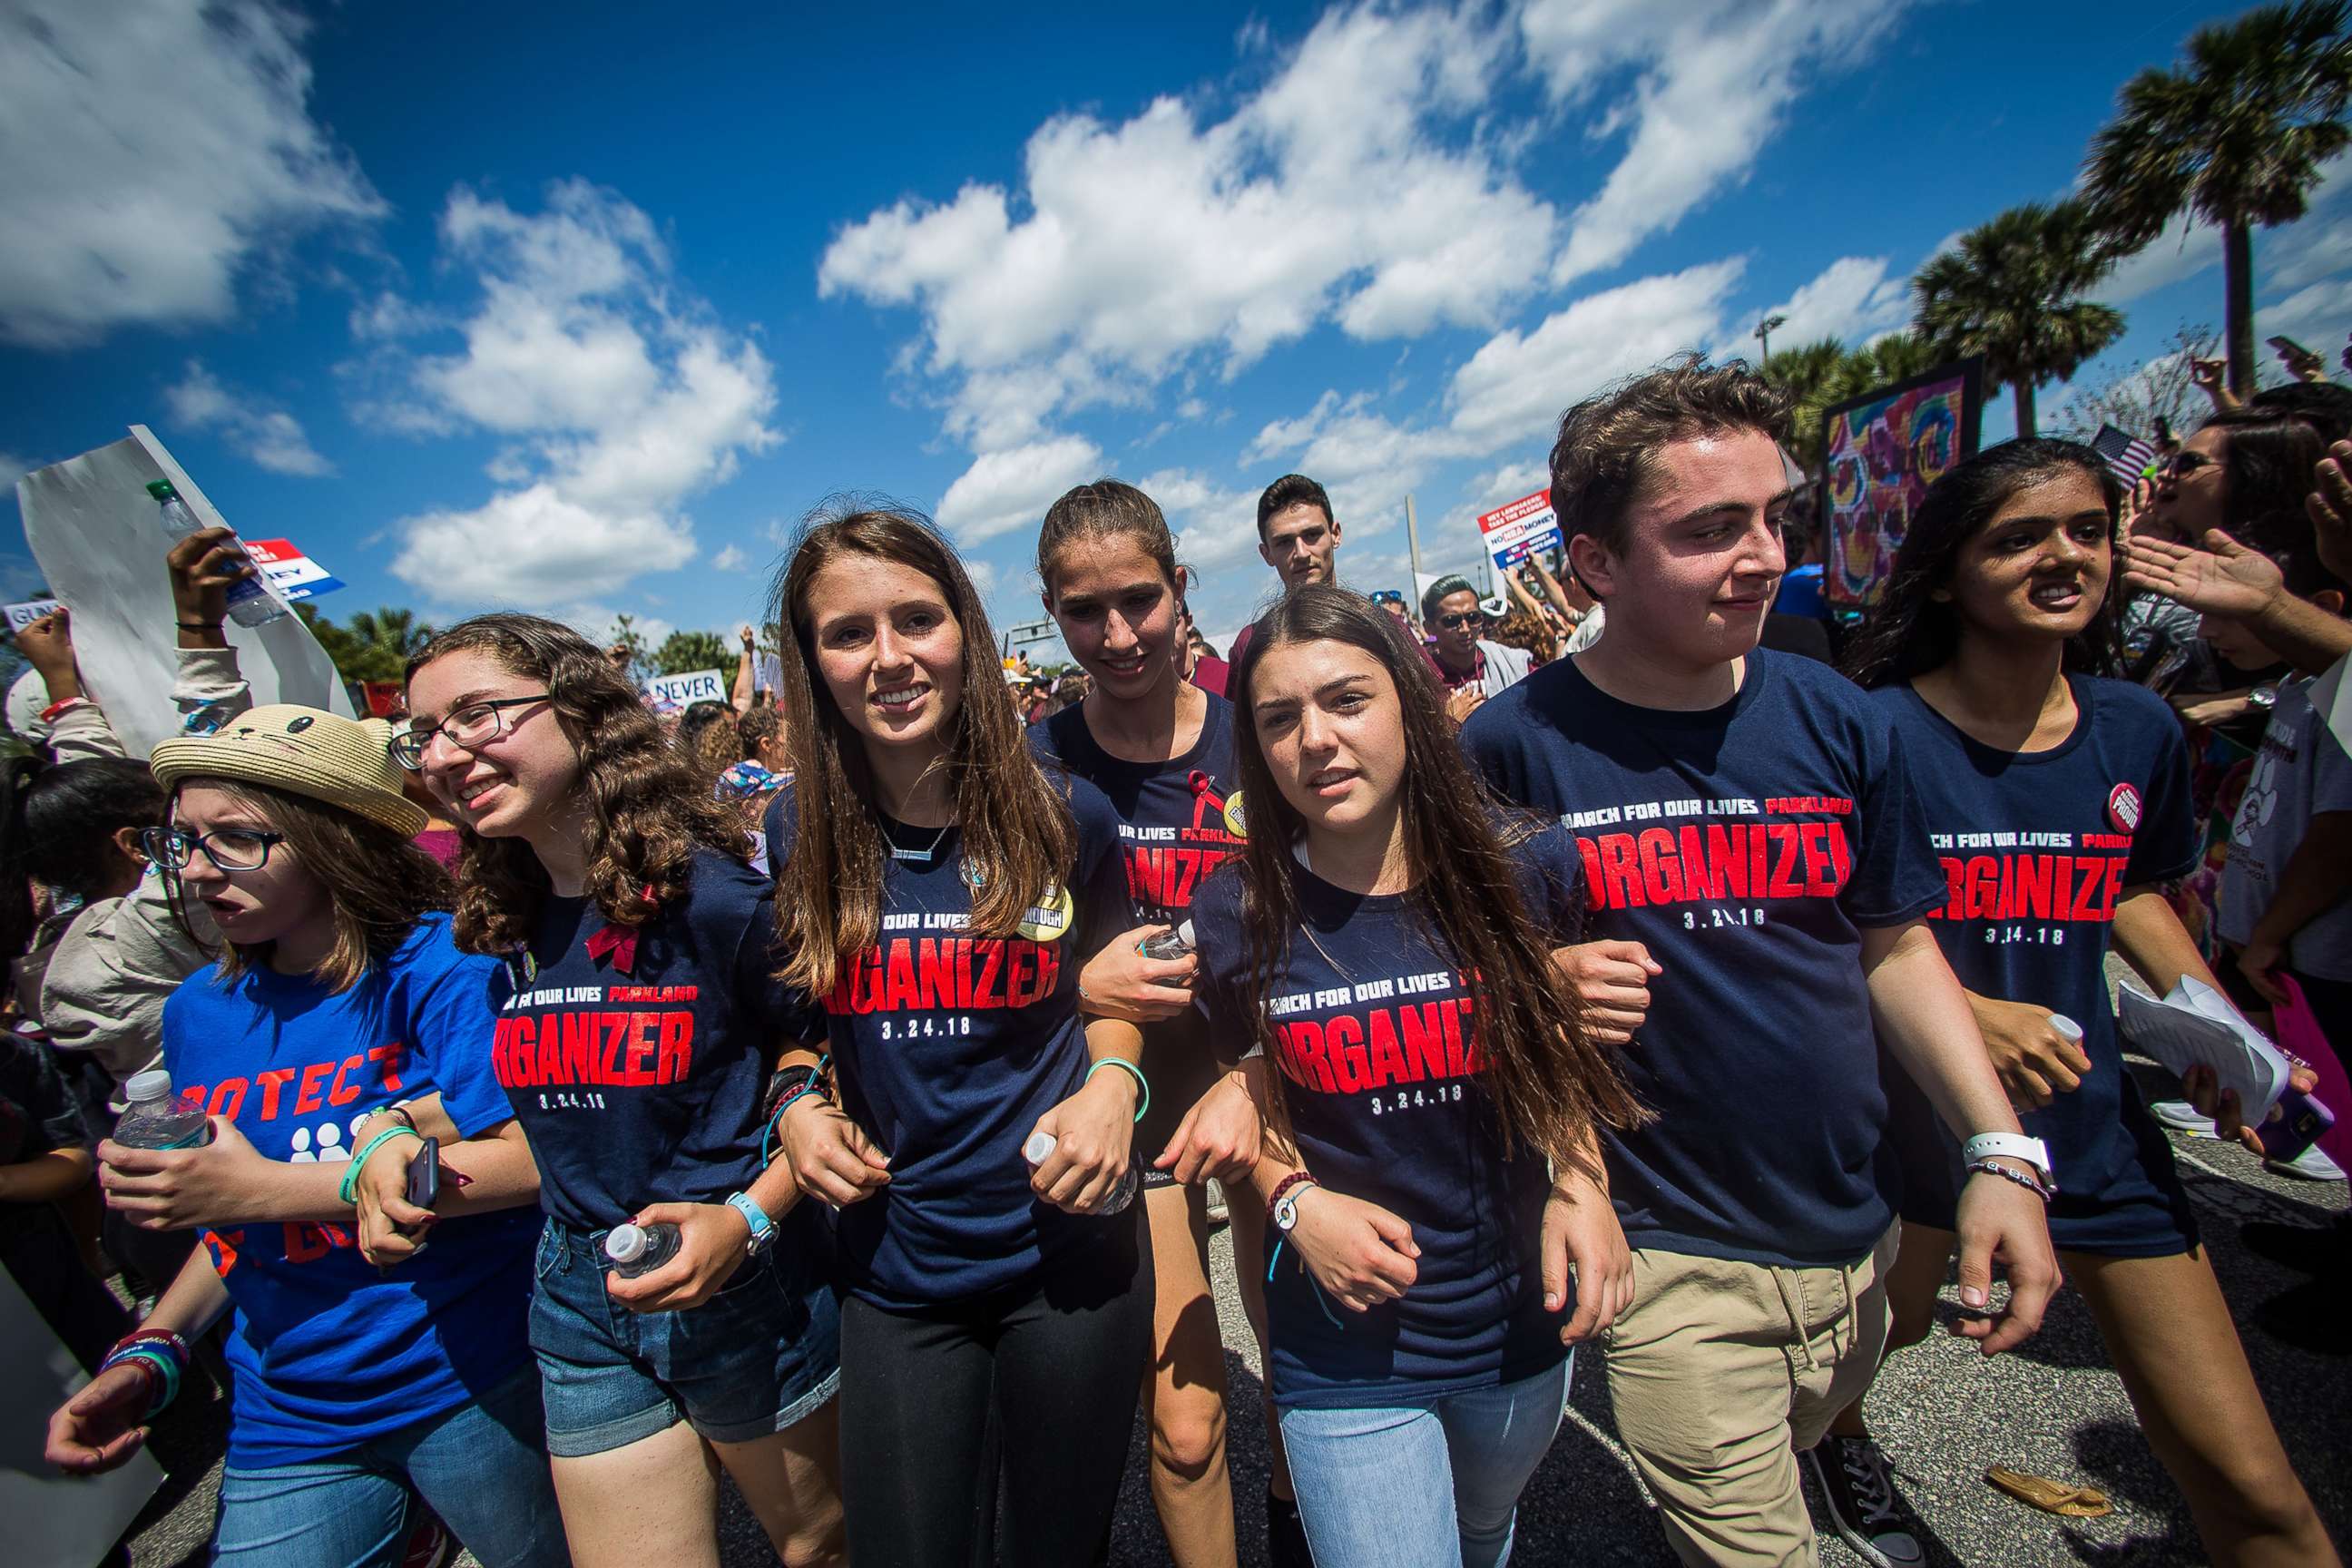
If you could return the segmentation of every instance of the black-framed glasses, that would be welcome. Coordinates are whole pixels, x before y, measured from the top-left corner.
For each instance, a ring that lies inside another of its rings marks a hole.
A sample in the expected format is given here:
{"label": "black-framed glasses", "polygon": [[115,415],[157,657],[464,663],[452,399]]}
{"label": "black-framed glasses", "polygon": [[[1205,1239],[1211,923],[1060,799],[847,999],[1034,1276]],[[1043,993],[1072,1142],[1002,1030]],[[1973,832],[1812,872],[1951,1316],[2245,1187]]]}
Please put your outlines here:
{"label": "black-framed glasses", "polygon": [[421,771],[425,753],[434,735],[444,735],[457,747],[473,751],[511,731],[512,724],[506,710],[551,700],[551,693],[543,692],[526,696],[473,701],[455,709],[440,724],[428,727],[413,725],[394,738],[390,746],[395,762],[411,772]]}
{"label": "black-framed glasses", "polygon": [[1435,618],[1435,624],[1447,629],[1465,629],[1481,626],[1485,617],[1480,611],[1439,614]]}
{"label": "black-framed glasses", "polygon": [[286,841],[282,834],[258,829],[228,827],[200,835],[184,830],[155,827],[143,830],[140,836],[141,847],[152,862],[183,870],[200,849],[216,868],[225,872],[253,870],[266,866],[271,847]]}

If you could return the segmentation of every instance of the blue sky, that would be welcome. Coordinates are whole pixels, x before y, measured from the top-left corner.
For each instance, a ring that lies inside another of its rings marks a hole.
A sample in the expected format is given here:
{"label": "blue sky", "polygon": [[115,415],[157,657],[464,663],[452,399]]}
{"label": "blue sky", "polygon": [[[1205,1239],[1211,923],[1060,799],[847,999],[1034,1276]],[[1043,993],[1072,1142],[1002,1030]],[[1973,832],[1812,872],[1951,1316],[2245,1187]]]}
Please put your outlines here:
{"label": "blue sky", "polygon": [[[1155,492],[1203,577],[1202,621],[1222,641],[1276,584],[1252,552],[1256,490],[1294,467],[1330,486],[1344,531],[1341,575],[1363,589],[1405,583],[1403,497],[1416,497],[1426,568],[1471,567],[1476,512],[1537,488],[1557,414],[1596,385],[1682,349],[1752,353],[1749,327],[1774,309],[1792,317],[1780,341],[1835,333],[1858,342],[1906,321],[1908,273],[1952,236],[2013,203],[2063,193],[2120,83],[2231,6],[1702,0],[1234,9],[1204,5],[877,9],[603,4],[316,8],[7,0],[0,41],[0,478],[152,426],[244,533],[290,537],[350,584],[322,612],[406,604],[435,621],[492,605],[541,608],[601,632],[617,611],[664,627],[730,628],[756,612],[792,524],[831,491],[884,491],[934,511],[967,551],[1000,622],[1034,619],[1034,536],[1045,505],[1073,482],[1113,472]],[[2352,322],[2352,181],[2333,177],[2302,225],[2256,236],[2261,325],[2332,352]],[[2215,237],[2173,231],[2109,282],[2132,330],[2084,384],[2158,353],[2179,324],[2220,322]],[[37,583],[11,508],[0,505],[0,589]],[[1987,411],[1986,439],[2010,433],[2007,398]]]}

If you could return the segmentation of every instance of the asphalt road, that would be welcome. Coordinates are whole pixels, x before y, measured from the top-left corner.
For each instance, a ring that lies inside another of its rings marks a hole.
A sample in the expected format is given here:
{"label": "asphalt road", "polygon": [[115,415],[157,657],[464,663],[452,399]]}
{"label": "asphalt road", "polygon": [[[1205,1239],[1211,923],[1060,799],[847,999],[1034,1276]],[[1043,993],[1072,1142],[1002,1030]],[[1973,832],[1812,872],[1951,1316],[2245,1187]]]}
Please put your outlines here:
{"label": "asphalt road", "polygon": [[[1906,1490],[1932,1531],[1932,1562],[1983,1568],[2083,1563],[2152,1568],[2205,1561],[2177,1491],[2152,1458],[2081,1298],[2067,1291],[2053,1307],[2042,1333],[2018,1352],[1987,1361],[1961,1340],[1937,1337],[1892,1361],[1873,1394],[1868,1413]],[[2303,1279],[2244,1249],[2236,1230],[2246,1218],[2310,1223],[2347,1205],[2347,1185],[2282,1180],[2238,1148],[2176,1135],[2176,1150],[2261,1387],[2297,1468],[2339,1544],[2352,1542],[2352,1359],[2307,1353],[2271,1338],[2255,1322],[2256,1309]],[[1588,1352],[1576,1366],[1569,1421],[1522,1502],[1517,1565],[1673,1563],[1644,1497],[1613,1437],[1602,1365]],[[133,1530],[131,1561],[139,1568],[201,1563],[212,1513],[224,1425],[217,1407],[187,1412],[156,1444],[173,1478]],[[1223,1230],[1213,1243],[1233,1408],[1230,1458],[1242,1521],[1242,1563],[1264,1563],[1261,1500],[1267,1462],[1255,1348],[1241,1316]],[[2116,1511],[2097,1521],[2057,1521],[1993,1491],[1980,1478],[1993,1463],[2105,1489]],[[1170,1563],[1146,1490],[1139,1427],[1114,1536],[1112,1563],[1150,1568]],[[726,1568],[752,1568],[775,1562],[764,1538],[730,1494],[722,1530]],[[1843,1568],[1860,1562],[1832,1537],[1824,1537],[1824,1563]]]}

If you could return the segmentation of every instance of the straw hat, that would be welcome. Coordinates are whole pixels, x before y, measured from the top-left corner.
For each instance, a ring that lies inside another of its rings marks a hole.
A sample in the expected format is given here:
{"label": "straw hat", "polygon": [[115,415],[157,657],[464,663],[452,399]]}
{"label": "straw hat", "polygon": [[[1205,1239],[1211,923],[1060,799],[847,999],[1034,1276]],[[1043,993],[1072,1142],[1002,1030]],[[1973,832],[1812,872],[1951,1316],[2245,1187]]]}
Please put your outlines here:
{"label": "straw hat", "polygon": [[427,814],[402,794],[400,773],[390,753],[391,725],[381,719],[360,721],[299,705],[279,704],[250,709],[210,733],[184,735],[160,742],[151,755],[152,773],[167,789],[188,778],[219,778],[277,787],[355,813],[411,838],[426,828]]}

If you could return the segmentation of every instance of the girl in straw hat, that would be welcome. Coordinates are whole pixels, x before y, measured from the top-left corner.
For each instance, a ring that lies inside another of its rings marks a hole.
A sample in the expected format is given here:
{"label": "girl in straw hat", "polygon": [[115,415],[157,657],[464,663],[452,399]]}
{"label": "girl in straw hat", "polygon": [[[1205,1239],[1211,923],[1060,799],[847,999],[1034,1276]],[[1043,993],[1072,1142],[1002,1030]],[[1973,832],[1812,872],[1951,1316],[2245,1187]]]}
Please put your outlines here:
{"label": "girl in straw hat", "polygon": [[[202,1227],[205,1244],[91,1384],[51,1418],[47,1456],[68,1471],[118,1466],[144,1440],[143,1421],[176,1393],[190,1341],[234,1307],[228,1357],[236,1375],[215,1551],[260,1568],[397,1563],[405,1542],[412,1485],[492,1568],[563,1562],[526,1336],[531,1203],[538,1188],[530,1154],[483,1059],[491,963],[459,952],[452,940],[446,878],[411,841],[425,815],[401,795],[385,725],[276,704],[156,747],[152,771],[170,795],[169,826],[147,832],[147,854],[174,875],[178,897],[208,911],[226,951],[174,992],[163,1012],[163,1062],[184,1100],[210,1112],[207,1143],[169,1151],[100,1146],[109,1201],[150,1226]],[[442,1139],[441,1194],[430,1211],[400,1201],[424,1130]]]}
{"label": "girl in straw hat", "polygon": [[[409,666],[410,727],[396,747],[463,829],[456,931],[465,948],[503,958],[495,1039],[485,1051],[539,1157],[546,1214],[532,1314],[558,1495],[576,1562],[587,1568],[716,1562],[716,1462],[724,1466],[788,1564],[840,1560],[835,1472],[836,1309],[828,1286],[831,1238],[814,1205],[801,1205],[790,1166],[762,1162],[763,1102],[780,1051],[799,1039],[795,1007],[774,978],[772,893],[748,864],[743,822],[671,743],[625,674],[573,631],[538,617],[498,613],[459,624],[431,641]],[[676,1255],[631,1277],[613,1272],[605,1242],[623,1225],[676,1226]]]}

